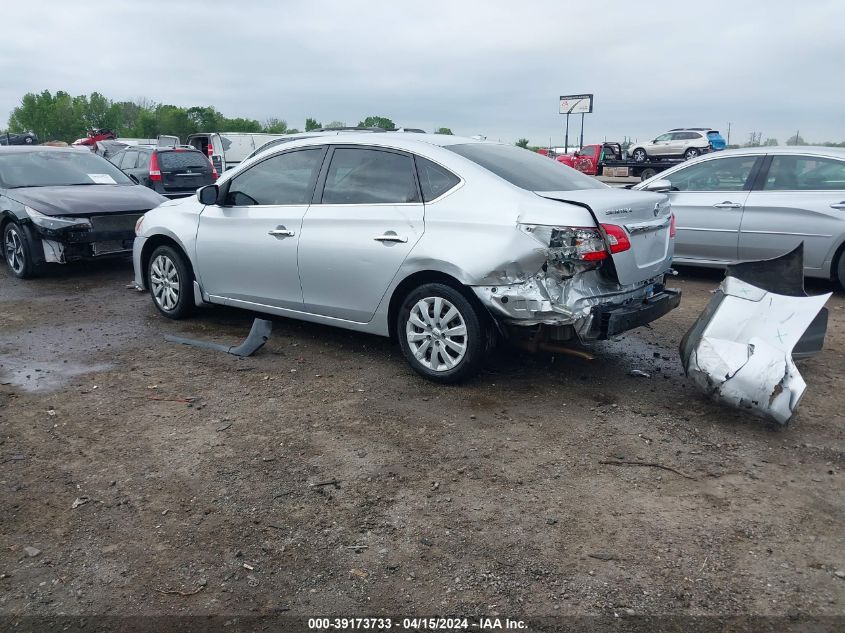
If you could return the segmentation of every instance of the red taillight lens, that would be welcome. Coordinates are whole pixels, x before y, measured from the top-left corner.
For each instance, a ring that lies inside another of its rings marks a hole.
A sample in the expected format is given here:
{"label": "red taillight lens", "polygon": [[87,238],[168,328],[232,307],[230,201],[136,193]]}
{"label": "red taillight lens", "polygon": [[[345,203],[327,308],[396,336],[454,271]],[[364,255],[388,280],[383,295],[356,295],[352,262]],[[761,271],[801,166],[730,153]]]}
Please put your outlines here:
{"label": "red taillight lens", "polygon": [[601,224],[602,227],[606,235],[606,239],[611,253],[623,252],[629,250],[631,247],[630,241],[624,229],[620,226],[609,224]]}
{"label": "red taillight lens", "polygon": [[161,181],[162,179],[157,152],[153,152],[150,163],[149,172],[149,176],[151,181]]}
{"label": "red taillight lens", "polygon": [[674,213],[672,213],[671,216],[670,224],[669,233],[670,238],[674,238],[676,234],[676,219]]}
{"label": "red taillight lens", "polygon": [[207,153],[210,158],[213,154],[213,145],[211,141],[210,140],[207,146]]}
{"label": "red taillight lens", "polygon": [[209,163],[211,164],[212,170],[212,180],[215,181],[218,179],[219,175],[212,161],[209,158]]}

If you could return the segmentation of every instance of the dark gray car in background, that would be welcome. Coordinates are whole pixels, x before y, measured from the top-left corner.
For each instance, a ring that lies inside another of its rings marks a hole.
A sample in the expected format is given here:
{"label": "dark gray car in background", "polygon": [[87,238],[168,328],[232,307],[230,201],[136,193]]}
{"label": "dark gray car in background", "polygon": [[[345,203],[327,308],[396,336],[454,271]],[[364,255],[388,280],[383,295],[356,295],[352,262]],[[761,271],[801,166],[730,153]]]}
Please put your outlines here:
{"label": "dark gray car in background", "polygon": [[107,160],[85,149],[32,146],[0,147],[0,231],[6,263],[12,274],[20,278],[28,278],[38,273],[45,263],[63,263],[83,259],[125,254],[132,251],[135,223],[144,213],[165,201],[164,197],[136,183]]}
{"label": "dark gray car in background", "polygon": [[207,156],[200,151],[190,148],[129,146],[107,158],[125,173],[137,179],[139,183],[169,198],[177,198],[192,195],[199,188],[215,182],[218,176]]}

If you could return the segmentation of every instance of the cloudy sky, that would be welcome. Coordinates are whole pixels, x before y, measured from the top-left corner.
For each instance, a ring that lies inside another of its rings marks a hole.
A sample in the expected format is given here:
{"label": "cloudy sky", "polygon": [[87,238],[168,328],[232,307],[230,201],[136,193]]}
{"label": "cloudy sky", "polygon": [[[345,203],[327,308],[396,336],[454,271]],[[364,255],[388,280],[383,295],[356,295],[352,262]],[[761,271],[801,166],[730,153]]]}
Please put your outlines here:
{"label": "cloudy sky", "polygon": [[[25,92],[60,89],[76,94],[98,91],[117,101],[142,97],[183,106],[214,105],[228,116],[284,119],[293,127],[303,127],[305,116],[354,124],[369,114],[389,116],[398,124],[426,129],[445,125],[461,135],[482,134],[507,141],[527,136],[534,144],[563,144],[564,117],[557,113],[560,94],[595,93],[595,112],[586,116],[584,142],[653,136],[675,126],[711,126],[726,132],[731,121],[731,142],[744,142],[754,130],[783,142],[798,129],[807,141],[845,140],[845,52],[842,38],[845,4],[842,0],[677,1],[453,0],[402,1],[118,0],[4,0],[0,13],[4,27],[0,45],[0,129]],[[577,134],[581,118],[573,116],[570,140]]]}

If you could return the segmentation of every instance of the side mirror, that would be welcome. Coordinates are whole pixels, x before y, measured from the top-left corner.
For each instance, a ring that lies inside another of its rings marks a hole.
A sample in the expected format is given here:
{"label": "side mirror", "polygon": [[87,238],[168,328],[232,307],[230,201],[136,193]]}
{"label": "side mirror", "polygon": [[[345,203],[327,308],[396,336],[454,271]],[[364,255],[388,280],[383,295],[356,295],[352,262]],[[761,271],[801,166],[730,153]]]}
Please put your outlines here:
{"label": "side mirror", "polygon": [[670,181],[666,179],[659,179],[650,183],[641,190],[659,193],[669,193],[672,189],[672,185]]}
{"label": "side mirror", "polygon": [[196,194],[199,202],[204,205],[212,205],[217,204],[220,191],[218,185],[214,184],[211,184],[198,189]]}

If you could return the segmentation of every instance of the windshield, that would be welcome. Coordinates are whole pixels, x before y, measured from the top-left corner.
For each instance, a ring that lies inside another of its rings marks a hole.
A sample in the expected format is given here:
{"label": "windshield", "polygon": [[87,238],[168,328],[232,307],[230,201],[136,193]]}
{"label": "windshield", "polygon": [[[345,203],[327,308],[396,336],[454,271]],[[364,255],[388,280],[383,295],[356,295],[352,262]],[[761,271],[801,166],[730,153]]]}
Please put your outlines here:
{"label": "windshield", "polygon": [[444,147],[470,160],[520,188],[532,191],[566,191],[605,188],[604,184],[556,161],[552,161],[532,151],[518,147],[489,143],[470,143],[446,146]]}
{"label": "windshield", "polygon": [[41,151],[0,153],[0,182],[8,188],[79,185],[134,184],[124,173],[107,160],[88,151],[77,150],[69,151],[55,151],[45,150]]}

